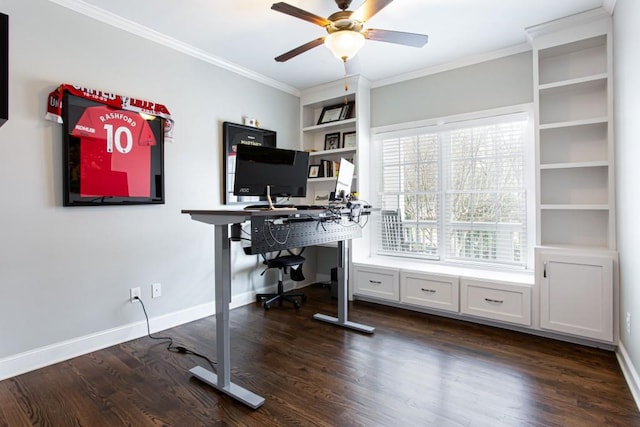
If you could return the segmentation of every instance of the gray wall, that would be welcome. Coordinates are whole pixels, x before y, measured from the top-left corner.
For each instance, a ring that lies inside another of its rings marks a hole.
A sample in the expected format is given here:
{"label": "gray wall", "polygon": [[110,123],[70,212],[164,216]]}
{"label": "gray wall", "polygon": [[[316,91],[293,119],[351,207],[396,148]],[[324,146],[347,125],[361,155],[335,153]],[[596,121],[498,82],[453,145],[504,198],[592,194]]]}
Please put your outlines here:
{"label": "gray wall", "polygon": [[[241,122],[243,116],[257,117],[263,127],[278,131],[278,145],[297,148],[299,141],[299,97],[248,79],[99,22],[45,0],[0,0],[0,10],[10,16],[10,119],[0,130],[0,197],[2,201],[0,231],[0,377],[2,361],[10,361],[13,356],[54,344],[121,329],[144,319],[139,305],[128,302],[129,287],[140,286],[151,318],[158,318],[202,305],[213,307],[212,227],[192,221],[180,209],[211,209],[221,204],[221,122]],[[61,83],[71,83],[166,104],[175,118],[175,143],[165,145],[166,205],[62,208],[62,126],[44,120],[47,94]],[[261,287],[266,282],[258,259],[241,255],[234,253],[234,293],[239,294]],[[161,282],[163,297],[151,300],[150,289],[152,282]]]}
{"label": "gray wall", "polygon": [[480,63],[403,82],[375,88],[371,92],[371,126],[374,127],[478,111],[507,106],[533,102],[532,52],[528,51],[522,53]]}
{"label": "gray wall", "polygon": [[[614,77],[616,168],[616,190],[617,236],[620,264],[620,337],[622,343],[636,369],[640,366],[640,341],[637,337],[640,330],[640,264],[636,255],[640,238],[640,198],[638,194],[640,147],[640,58],[637,51],[640,29],[637,22],[640,18],[640,3],[636,0],[617,0],[614,15]],[[632,317],[631,335],[626,332],[625,313],[630,313]]]}

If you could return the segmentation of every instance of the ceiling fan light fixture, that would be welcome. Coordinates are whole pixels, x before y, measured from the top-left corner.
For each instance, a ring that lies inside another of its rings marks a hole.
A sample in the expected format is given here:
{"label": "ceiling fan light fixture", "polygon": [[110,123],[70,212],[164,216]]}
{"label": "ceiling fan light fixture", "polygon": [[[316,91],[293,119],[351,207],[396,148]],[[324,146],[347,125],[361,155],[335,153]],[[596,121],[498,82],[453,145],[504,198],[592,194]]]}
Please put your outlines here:
{"label": "ceiling fan light fixture", "polygon": [[324,42],[328,49],[339,59],[345,61],[354,57],[362,47],[365,41],[365,36],[359,32],[351,30],[338,30],[327,35]]}

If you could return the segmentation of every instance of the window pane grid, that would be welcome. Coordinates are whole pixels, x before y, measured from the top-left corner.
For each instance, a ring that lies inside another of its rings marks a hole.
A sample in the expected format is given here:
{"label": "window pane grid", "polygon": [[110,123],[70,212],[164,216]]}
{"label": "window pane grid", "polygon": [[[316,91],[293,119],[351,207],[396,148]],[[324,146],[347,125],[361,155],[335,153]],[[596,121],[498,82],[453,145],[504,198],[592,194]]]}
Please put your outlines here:
{"label": "window pane grid", "polygon": [[515,264],[524,263],[522,244],[526,233],[526,195],[524,191],[524,137],[525,121],[451,130],[447,154],[450,161],[445,200],[445,233],[448,237],[445,257],[449,259],[472,260],[501,264]]}
{"label": "window pane grid", "polygon": [[381,141],[381,155],[382,163],[380,167],[381,188],[380,205],[382,209],[378,238],[380,252],[388,254],[404,254],[435,259],[438,255],[438,232],[437,213],[440,205],[439,184],[439,158],[438,135],[418,132],[414,134],[394,135]]}
{"label": "window pane grid", "polygon": [[377,139],[381,144],[380,187],[380,205],[382,209],[378,239],[380,253],[390,253],[403,256],[417,256],[436,259],[479,262],[522,266],[526,266],[526,237],[525,144],[526,121],[519,118],[496,123],[494,117],[483,124],[465,127],[463,123],[453,130],[451,126],[432,127],[427,134],[422,129],[404,130],[395,134],[391,132]]}

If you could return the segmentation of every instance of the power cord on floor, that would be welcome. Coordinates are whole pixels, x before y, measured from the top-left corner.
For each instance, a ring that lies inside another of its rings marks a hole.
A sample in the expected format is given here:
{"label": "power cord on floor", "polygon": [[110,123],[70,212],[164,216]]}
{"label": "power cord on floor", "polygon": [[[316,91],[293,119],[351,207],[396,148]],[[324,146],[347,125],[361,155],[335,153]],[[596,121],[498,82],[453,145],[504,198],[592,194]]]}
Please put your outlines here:
{"label": "power cord on floor", "polygon": [[167,346],[167,350],[171,352],[183,354],[193,355],[207,361],[215,371],[215,367],[216,363],[203,354],[198,353],[183,346],[174,344],[173,338],[169,337],[157,337],[152,335],[150,331],[149,317],[148,317],[145,306],[142,300],[137,295],[133,298],[140,303],[143,310],[146,321],[147,331],[147,336],[152,339],[166,341],[168,345]]}

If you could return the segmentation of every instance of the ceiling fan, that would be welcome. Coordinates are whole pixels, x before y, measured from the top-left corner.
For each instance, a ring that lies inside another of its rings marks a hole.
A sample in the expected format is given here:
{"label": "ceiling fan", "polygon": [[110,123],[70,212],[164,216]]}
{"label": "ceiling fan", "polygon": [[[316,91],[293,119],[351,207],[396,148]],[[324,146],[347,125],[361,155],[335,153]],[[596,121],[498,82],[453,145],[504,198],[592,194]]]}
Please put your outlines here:
{"label": "ceiling fan", "polygon": [[337,57],[345,62],[356,54],[366,39],[416,47],[422,47],[428,42],[428,35],[414,33],[368,28],[363,24],[394,0],[367,0],[355,11],[347,10],[353,0],[334,0],[340,10],[325,18],[301,9],[283,2],[273,3],[271,9],[315,24],[325,28],[328,34],[297,47],[275,58],[279,62],[284,62],[311,49],[324,43]]}

